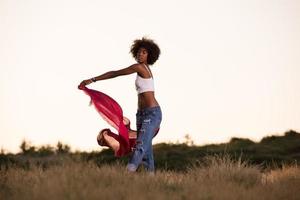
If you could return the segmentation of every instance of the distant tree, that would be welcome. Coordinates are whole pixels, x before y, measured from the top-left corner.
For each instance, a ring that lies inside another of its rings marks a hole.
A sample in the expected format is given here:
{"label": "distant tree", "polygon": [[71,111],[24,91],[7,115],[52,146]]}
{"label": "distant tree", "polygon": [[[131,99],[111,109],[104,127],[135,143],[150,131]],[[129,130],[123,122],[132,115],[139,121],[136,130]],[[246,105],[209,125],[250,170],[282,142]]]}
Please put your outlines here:
{"label": "distant tree", "polygon": [[35,153],[36,149],[36,147],[32,146],[24,139],[21,144],[20,147],[23,154],[30,154]]}
{"label": "distant tree", "polygon": [[185,142],[184,143],[188,145],[193,146],[194,144],[194,142],[189,134],[187,134],[183,137],[185,138]]}
{"label": "distant tree", "polygon": [[42,156],[46,156],[51,155],[55,153],[54,148],[49,145],[44,145],[40,147],[39,147],[37,152],[38,154],[38,155]]}
{"label": "distant tree", "polygon": [[57,146],[56,153],[60,154],[69,153],[70,151],[70,146],[69,146],[65,144],[62,144],[60,141],[58,142],[56,148]]}
{"label": "distant tree", "polygon": [[229,144],[234,145],[238,145],[245,146],[254,144],[256,143],[251,140],[247,138],[244,138],[232,137],[230,141],[229,140]]}
{"label": "distant tree", "polygon": [[283,135],[287,136],[289,136],[296,137],[294,136],[299,137],[300,135],[300,133],[297,132],[293,130],[290,130],[284,133],[286,134]]}
{"label": "distant tree", "polygon": [[0,154],[3,155],[5,155],[5,151],[6,153],[5,149],[1,148]]}
{"label": "distant tree", "polygon": [[23,140],[20,146],[20,148],[23,154],[24,153],[27,151],[28,147],[28,145],[26,141],[24,140]]}

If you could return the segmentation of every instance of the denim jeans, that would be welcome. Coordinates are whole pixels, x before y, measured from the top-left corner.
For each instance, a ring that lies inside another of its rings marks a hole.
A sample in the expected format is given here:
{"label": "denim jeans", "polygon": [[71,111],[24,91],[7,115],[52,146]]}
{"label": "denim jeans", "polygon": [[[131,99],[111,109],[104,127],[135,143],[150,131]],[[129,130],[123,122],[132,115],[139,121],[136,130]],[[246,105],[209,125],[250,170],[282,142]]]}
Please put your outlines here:
{"label": "denim jeans", "polygon": [[136,116],[137,135],[136,146],[132,154],[129,162],[127,166],[128,171],[136,171],[139,165],[143,163],[148,172],[155,172],[154,162],[152,144],[152,140],[155,135],[157,130],[160,126],[162,118],[162,114],[160,106],[151,107],[142,109],[137,111]]}

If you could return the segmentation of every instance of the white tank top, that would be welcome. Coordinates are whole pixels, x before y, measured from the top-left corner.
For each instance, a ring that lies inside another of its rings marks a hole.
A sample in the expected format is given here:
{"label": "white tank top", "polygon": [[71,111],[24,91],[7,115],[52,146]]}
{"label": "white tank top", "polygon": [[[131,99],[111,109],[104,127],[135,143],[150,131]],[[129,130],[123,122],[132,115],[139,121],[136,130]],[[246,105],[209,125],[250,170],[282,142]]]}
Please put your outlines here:
{"label": "white tank top", "polygon": [[[144,78],[140,76],[137,73],[137,76],[135,82],[136,89],[138,94],[149,91],[154,91],[154,82],[153,77],[149,78]],[[150,71],[146,65],[144,63],[144,65],[149,73],[151,75]]]}

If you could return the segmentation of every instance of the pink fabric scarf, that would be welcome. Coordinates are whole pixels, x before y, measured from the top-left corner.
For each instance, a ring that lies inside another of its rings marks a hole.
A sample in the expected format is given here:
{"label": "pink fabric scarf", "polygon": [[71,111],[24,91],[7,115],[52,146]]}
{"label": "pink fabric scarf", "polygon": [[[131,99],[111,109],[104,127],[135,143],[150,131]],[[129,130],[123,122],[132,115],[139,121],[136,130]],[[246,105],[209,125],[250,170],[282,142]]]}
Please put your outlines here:
{"label": "pink fabric scarf", "polygon": [[107,122],[119,132],[118,137],[114,137],[120,143],[120,147],[118,151],[118,152],[114,155],[118,157],[123,156],[129,153],[130,151],[130,145],[128,129],[126,127],[123,122],[123,113],[122,109],[118,103],[113,99],[107,95],[99,91],[94,90],[88,88],[84,86],[85,87],[79,88],[81,89],[91,98],[91,102],[95,107],[98,112],[102,117]]}

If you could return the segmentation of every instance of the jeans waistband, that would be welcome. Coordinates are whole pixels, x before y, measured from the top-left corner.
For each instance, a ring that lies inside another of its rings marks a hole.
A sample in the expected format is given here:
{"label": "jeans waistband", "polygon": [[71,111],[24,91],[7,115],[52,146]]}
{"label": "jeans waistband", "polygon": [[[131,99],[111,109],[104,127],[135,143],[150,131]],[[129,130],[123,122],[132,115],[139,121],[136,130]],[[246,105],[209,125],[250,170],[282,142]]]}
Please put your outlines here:
{"label": "jeans waistband", "polygon": [[152,107],[148,107],[138,110],[137,109],[137,113],[144,113],[149,111],[160,110],[161,109],[160,106],[156,106]]}

